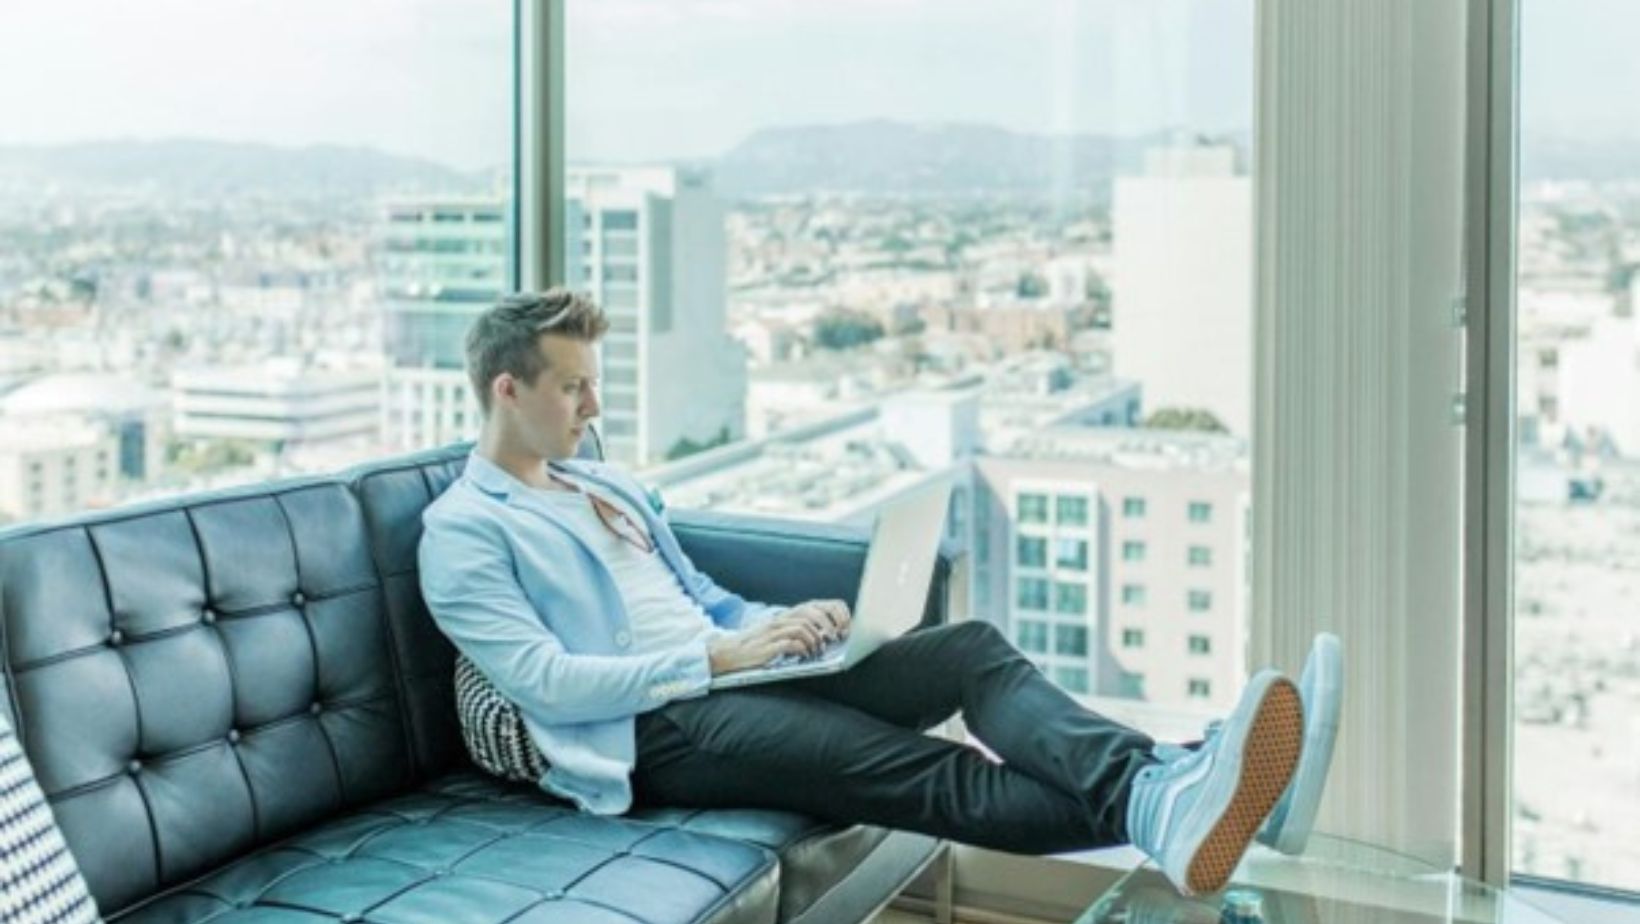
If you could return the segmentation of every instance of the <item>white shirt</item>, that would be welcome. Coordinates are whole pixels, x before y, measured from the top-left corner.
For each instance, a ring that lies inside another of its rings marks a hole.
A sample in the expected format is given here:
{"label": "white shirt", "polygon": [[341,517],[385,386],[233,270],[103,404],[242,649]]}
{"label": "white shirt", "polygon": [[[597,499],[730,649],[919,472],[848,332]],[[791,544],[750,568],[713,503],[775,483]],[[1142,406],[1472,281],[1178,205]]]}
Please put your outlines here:
{"label": "white shirt", "polygon": [[[655,550],[646,554],[630,542],[620,539],[604,525],[587,496],[567,490],[536,489],[553,503],[609,569],[627,611],[633,635],[631,654],[644,654],[680,645],[709,635],[715,628],[706,612],[683,589],[674,573]],[[603,491],[596,491],[598,497],[625,513],[639,532],[643,531],[643,517],[626,502]],[[577,479],[575,483],[591,494],[595,490]]]}

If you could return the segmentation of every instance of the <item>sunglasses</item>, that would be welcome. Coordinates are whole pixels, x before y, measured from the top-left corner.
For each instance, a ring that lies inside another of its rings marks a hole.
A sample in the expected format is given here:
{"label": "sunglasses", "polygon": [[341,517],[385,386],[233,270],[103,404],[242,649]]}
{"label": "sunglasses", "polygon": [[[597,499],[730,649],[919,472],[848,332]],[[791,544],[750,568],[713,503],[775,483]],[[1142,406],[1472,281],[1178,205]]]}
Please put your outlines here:
{"label": "sunglasses", "polygon": [[652,553],[655,548],[646,530],[623,511],[610,502],[549,470],[547,474],[552,481],[588,499],[601,522],[619,540],[627,543],[647,555]]}

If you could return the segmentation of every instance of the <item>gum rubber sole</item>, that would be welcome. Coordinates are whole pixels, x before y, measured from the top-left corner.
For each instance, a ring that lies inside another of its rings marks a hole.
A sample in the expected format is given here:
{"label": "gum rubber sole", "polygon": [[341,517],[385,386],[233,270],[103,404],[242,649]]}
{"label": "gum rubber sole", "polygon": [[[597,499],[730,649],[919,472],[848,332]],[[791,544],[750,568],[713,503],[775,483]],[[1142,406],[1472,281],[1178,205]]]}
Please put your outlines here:
{"label": "gum rubber sole", "polygon": [[1189,894],[1206,894],[1222,889],[1239,863],[1247,846],[1287,787],[1297,767],[1304,735],[1302,706],[1298,690],[1292,682],[1284,678],[1271,684],[1260,702],[1242,752],[1242,769],[1235,793],[1225,811],[1193,855],[1186,874],[1186,884]]}

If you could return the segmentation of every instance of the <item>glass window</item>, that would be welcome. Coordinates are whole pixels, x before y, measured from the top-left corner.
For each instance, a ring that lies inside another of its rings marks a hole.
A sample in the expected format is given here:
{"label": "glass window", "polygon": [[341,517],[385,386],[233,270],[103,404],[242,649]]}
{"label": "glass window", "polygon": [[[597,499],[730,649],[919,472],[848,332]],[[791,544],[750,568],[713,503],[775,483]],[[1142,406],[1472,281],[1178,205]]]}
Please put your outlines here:
{"label": "glass window", "polygon": [[1146,544],[1141,541],[1130,541],[1123,542],[1122,549],[1123,560],[1129,562],[1139,562],[1144,560],[1146,555]]}
{"label": "glass window", "polygon": [[1136,584],[1124,584],[1121,589],[1121,599],[1124,604],[1131,606],[1143,606],[1146,601],[1146,589],[1144,585]]}
{"label": "glass window", "polygon": [[610,210],[602,212],[602,226],[605,231],[632,231],[637,229],[638,223],[638,213],[630,210]]}
{"label": "glass window", "polygon": [[1087,669],[1081,667],[1055,666],[1053,673],[1055,682],[1066,691],[1072,693],[1087,693],[1089,689]]}
{"label": "glass window", "polygon": [[1087,589],[1084,584],[1076,583],[1056,582],[1054,586],[1055,598],[1055,611],[1063,614],[1082,615],[1087,612]]}
{"label": "glass window", "polygon": [[1212,565],[1212,550],[1209,546],[1191,545],[1188,549],[1188,564],[1193,567],[1205,567]]}
{"label": "glass window", "polygon": [[1142,673],[1124,672],[1119,679],[1119,695],[1125,698],[1145,700],[1145,677]]}
{"label": "glass window", "polygon": [[1078,571],[1086,571],[1088,563],[1088,544],[1086,540],[1060,538],[1055,541],[1055,553],[1056,565],[1061,568]]}
{"label": "glass window", "polygon": [[1040,494],[1019,494],[1018,499],[1018,518],[1021,523],[1048,523],[1048,499],[1046,495]]}
{"label": "glass window", "polygon": [[1188,609],[1192,612],[1207,612],[1211,607],[1212,595],[1208,590],[1192,589],[1187,592],[1187,601]]}
{"label": "glass window", "polygon": [[1020,536],[1016,540],[1016,555],[1017,563],[1020,567],[1031,568],[1045,568],[1047,564],[1047,539],[1042,537]]}
{"label": "glass window", "polygon": [[1130,649],[1136,649],[1144,647],[1145,637],[1144,630],[1136,628],[1127,628],[1122,630],[1121,637],[1121,643],[1123,648]]}
{"label": "glass window", "polygon": [[[1184,501],[1247,495],[1248,478],[1228,491],[1224,460],[1197,467],[1203,433],[1224,431],[1246,447],[1251,386],[1252,127],[1251,4],[1020,4],[981,0],[954,11],[940,0],[899,0],[888,16],[875,4],[736,3],[730,16],[716,0],[569,0],[564,5],[566,214],[593,214],[594,276],[614,253],[614,211],[632,211],[624,233],[637,242],[637,296],[602,292],[607,307],[626,297],[659,312],[658,290],[670,289],[672,323],[691,368],[731,368],[748,356],[752,374],[691,390],[744,418],[744,433],[760,437],[887,401],[922,377],[979,374],[988,382],[975,445],[1003,445],[1012,411],[1100,392],[1099,404],[1030,433],[1031,451],[975,476],[1013,523],[969,537],[977,590],[984,578],[995,593],[973,599],[1000,623],[1018,608],[1019,551],[985,546],[1026,533],[1080,535],[1093,547],[1068,559],[1095,574],[1118,553],[1098,531],[1107,515],[1130,525],[1114,539],[1148,540],[1173,568],[1188,524],[1176,516]],[[882,482],[902,451],[890,437],[856,436],[841,460],[817,437],[779,445],[782,467],[814,475],[813,490],[765,492],[772,513],[811,514],[802,504],[855,496]],[[1144,426],[1120,453],[1067,467],[1091,429]],[[666,389],[651,370],[682,368],[651,345],[645,350],[644,396]],[[970,64],[972,47],[1003,47],[1020,60],[979,73]],[[968,358],[949,348],[946,333],[984,339],[993,356]],[[746,500],[746,491],[700,491],[700,505],[728,507]],[[836,48],[848,46],[858,81],[836,80]],[[1184,702],[1177,677],[1149,691],[1163,704]],[[1218,555],[1241,563],[1245,537],[1227,535]],[[1118,597],[1114,586],[1090,592],[1090,611]],[[945,131],[953,110],[984,129]],[[814,369],[840,359],[842,372],[814,382]],[[1025,599],[1039,611],[1056,603],[1030,588]],[[759,88],[755,93],[719,93],[722,86]],[[1122,137],[1114,162],[1102,148]],[[1063,40],[1043,54],[1041,35]],[[1108,393],[1113,371],[1128,385]]]}
{"label": "glass window", "polygon": [[1211,695],[1211,685],[1208,680],[1199,678],[1192,678],[1188,680],[1187,694],[1190,698],[1199,699],[1209,698]]}
{"label": "glass window", "polygon": [[[1519,168],[1515,295],[1514,673],[1512,796],[1513,872],[1585,885],[1640,893],[1640,545],[1640,250],[1640,211],[1636,211],[1640,150],[1620,125],[1636,125],[1635,92],[1640,73],[1631,53],[1640,19],[1632,3],[1521,0],[1519,6]],[[1616,69],[1590,69],[1590,62],[1608,60]]]}
{"label": "glass window", "polygon": [[1048,647],[1048,629],[1047,624],[1039,621],[1021,619],[1016,622],[1015,635],[1019,647],[1025,652],[1041,654],[1046,652]]}
{"label": "glass window", "polygon": [[1088,629],[1084,626],[1054,625],[1054,652],[1059,655],[1086,656],[1088,652]]}
{"label": "glass window", "polygon": [[1048,609],[1049,583],[1045,578],[1018,578],[1017,583],[1016,605],[1022,609],[1044,611]]}
{"label": "glass window", "polygon": [[635,283],[638,278],[638,267],[634,264],[619,264],[605,263],[602,268],[602,278],[605,283],[615,284],[622,283]]}
{"label": "glass window", "polygon": [[1205,502],[1195,501],[1188,504],[1188,520],[1193,523],[1205,523],[1210,522],[1212,514],[1212,504]]}
{"label": "glass window", "polygon": [[1188,640],[1188,649],[1190,654],[1197,655],[1206,655],[1211,653],[1211,641],[1208,636],[1192,634]]}
{"label": "glass window", "polygon": [[1056,519],[1059,524],[1071,526],[1085,526],[1088,522],[1088,503],[1086,497],[1058,496],[1056,500]]}
{"label": "glass window", "polygon": [[[466,428],[418,397],[422,387],[448,388],[477,410],[463,367],[462,339],[471,318],[511,287],[515,4],[407,0],[371,10],[307,0],[224,5],[208,0],[170,0],[127,20],[117,7],[6,3],[0,45],[8,86],[29,74],[27,93],[5,93],[5,148],[0,165],[0,369],[7,385],[94,370],[98,387],[77,396],[55,416],[65,429],[0,438],[0,471],[22,464],[22,449],[49,457],[68,450],[71,431],[89,432],[120,451],[85,455],[77,472],[96,496],[52,490],[30,515],[71,515],[82,501],[114,504],[300,473],[333,472],[352,464],[467,438]],[[0,521],[21,513],[8,506],[11,484],[0,490]]]}

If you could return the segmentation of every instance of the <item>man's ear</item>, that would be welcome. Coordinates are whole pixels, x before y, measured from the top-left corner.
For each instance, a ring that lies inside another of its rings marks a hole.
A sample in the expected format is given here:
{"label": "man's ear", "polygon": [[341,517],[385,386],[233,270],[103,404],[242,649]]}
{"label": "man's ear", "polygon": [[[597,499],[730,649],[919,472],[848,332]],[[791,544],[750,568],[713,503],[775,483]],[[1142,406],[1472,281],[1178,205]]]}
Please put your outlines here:
{"label": "man's ear", "polygon": [[502,372],[493,380],[491,385],[492,407],[505,402],[510,403],[516,401],[517,395],[517,383],[515,378],[509,373]]}

